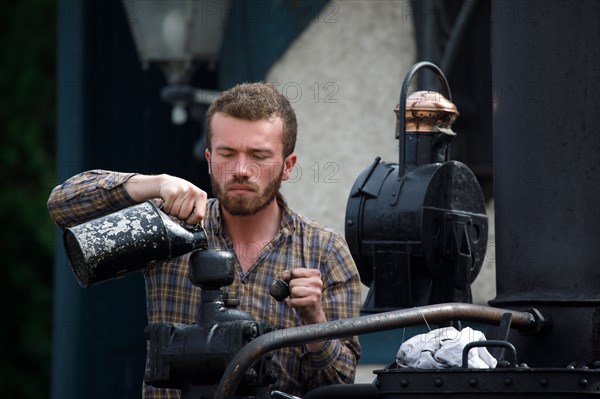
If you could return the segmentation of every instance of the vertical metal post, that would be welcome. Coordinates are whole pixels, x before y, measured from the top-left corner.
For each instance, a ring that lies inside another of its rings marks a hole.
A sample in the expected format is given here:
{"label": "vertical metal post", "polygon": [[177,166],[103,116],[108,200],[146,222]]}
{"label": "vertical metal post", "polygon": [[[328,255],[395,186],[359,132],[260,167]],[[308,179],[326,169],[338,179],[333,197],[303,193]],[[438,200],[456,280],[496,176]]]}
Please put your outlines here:
{"label": "vertical metal post", "polygon": [[[84,75],[83,71],[84,33],[83,15],[84,3],[77,1],[59,1],[57,9],[58,16],[57,85],[57,180],[62,181],[83,167],[83,136],[79,133],[84,130],[83,121],[84,106],[82,100],[84,96],[83,89]],[[80,289],[67,266],[67,261],[63,251],[55,251],[53,322],[53,343],[51,399],[72,399],[83,397],[82,380],[74,377],[78,375],[85,349],[82,335],[73,332],[81,323],[82,301]],[[56,249],[63,245],[61,235],[57,228],[56,241]]]}
{"label": "vertical metal post", "polygon": [[[519,336],[513,338],[521,358],[531,366],[564,366],[570,362],[599,360],[597,351],[593,356],[593,341],[599,332],[594,330],[592,316],[600,303],[600,246],[600,138],[597,128],[600,124],[600,85],[598,79],[600,68],[600,48],[596,43],[600,30],[600,5],[593,1],[570,2],[554,1],[544,2],[498,1],[492,5],[492,55],[493,81],[496,87],[493,121],[495,214],[496,220],[497,298],[492,302],[495,306],[536,306],[554,321],[553,329],[543,341]],[[560,342],[571,342],[575,344],[561,347]]]}

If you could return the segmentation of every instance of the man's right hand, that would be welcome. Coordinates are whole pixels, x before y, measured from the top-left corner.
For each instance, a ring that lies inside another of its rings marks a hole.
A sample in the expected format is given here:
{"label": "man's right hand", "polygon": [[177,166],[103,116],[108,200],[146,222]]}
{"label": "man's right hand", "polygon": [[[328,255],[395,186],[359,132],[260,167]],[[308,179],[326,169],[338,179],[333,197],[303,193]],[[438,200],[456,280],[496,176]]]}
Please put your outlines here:
{"label": "man's right hand", "polygon": [[142,202],[147,200],[159,198],[163,200],[163,211],[191,225],[201,223],[206,211],[207,193],[188,181],[177,177],[165,174],[157,175],[140,175],[138,174],[131,177],[124,185],[125,189],[133,200],[137,202]]}

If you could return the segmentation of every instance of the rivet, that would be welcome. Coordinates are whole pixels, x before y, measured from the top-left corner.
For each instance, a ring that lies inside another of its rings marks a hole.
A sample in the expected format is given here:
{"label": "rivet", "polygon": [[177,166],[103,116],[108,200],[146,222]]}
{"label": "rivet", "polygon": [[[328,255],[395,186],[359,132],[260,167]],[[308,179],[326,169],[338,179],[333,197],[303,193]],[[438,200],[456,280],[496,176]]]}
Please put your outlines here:
{"label": "rivet", "polygon": [[475,387],[476,386],[478,382],[477,379],[473,378],[470,378],[468,382],[471,387]]}
{"label": "rivet", "polygon": [[349,219],[348,219],[346,223],[348,226],[352,226],[353,224],[353,220]]}
{"label": "rivet", "polygon": [[540,384],[543,386],[548,386],[549,384],[549,382],[547,378],[541,378],[540,380]]}
{"label": "rivet", "polygon": [[250,369],[248,370],[247,370],[244,377],[245,377],[246,382],[250,383],[251,384],[255,384],[256,380],[257,380],[258,374],[256,370],[254,369]]}
{"label": "rivet", "polygon": [[582,387],[584,387],[588,385],[588,380],[584,378],[583,378],[579,381],[579,385]]}
{"label": "rivet", "polygon": [[511,378],[507,378],[504,380],[504,384],[507,386],[511,386],[513,382]]}
{"label": "rivet", "polygon": [[440,378],[436,378],[434,381],[434,385],[437,387],[439,387],[443,386],[444,383],[442,379]]}
{"label": "rivet", "polygon": [[409,383],[410,382],[406,379],[401,379],[400,384],[401,386],[405,388],[408,387]]}
{"label": "rivet", "polygon": [[249,338],[251,339],[256,337],[259,333],[257,324],[255,323],[249,323],[251,324],[246,324],[243,329],[243,333]]}

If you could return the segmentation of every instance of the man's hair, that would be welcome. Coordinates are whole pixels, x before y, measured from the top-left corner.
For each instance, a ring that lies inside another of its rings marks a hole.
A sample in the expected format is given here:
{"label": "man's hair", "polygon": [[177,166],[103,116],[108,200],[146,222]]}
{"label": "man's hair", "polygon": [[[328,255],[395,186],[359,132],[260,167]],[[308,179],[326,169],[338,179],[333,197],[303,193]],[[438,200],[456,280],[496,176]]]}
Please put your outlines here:
{"label": "man's hair", "polygon": [[281,117],[283,124],[283,156],[286,157],[294,151],[297,132],[297,123],[295,114],[287,98],[276,90],[273,84],[258,82],[260,83],[246,83],[240,84],[222,93],[210,106],[206,114],[206,129],[208,150],[212,149],[212,139],[211,122],[215,113],[220,112],[232,117],[249,121],[265,120],[269,121],[276,117]]}

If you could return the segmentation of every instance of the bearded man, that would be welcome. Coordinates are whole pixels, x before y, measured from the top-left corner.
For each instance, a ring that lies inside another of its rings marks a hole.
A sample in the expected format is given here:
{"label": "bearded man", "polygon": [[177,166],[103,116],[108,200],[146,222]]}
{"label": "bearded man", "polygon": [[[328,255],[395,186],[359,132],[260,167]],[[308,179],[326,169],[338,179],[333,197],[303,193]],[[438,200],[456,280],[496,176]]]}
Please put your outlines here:
{"label": "bearded man", "polygon": [[[148,200],[158,203],[166,213],[188,224],[202,223],[207,233],[209,248],[234,251],[236,256],[236,272],[234,284],[222,290],[233,293],[240,301],[240,309],[249,313],[258,321],[265,322],[278,329],[312,324],[358,316],[360,303],[359,275],[346,243],[340,233],[324,227],[302,216],[289,208],[279,191],[281,182],[288,179],[297,161],[294,151],[297,129],[296,116],[288,100],[271,85],[262,83],[240,84],[222,93],[210,106],[206,119],[207,145],[205,155],[209,165],[212,190],[217,198],[208,199],[205,191],[184,179],[164,174],[150,175],[94,170],[75,175],[54,189],[48,201],[48,209],[54,221],[63,229]],[[360,351],[357,336],[347,339],[336,339],[280,349],[273,352],[272,363],[277,380],[272,388],[298,397],[319,386],[353,382]],[[148,323],[194,323],[201,291],[188,280],[189,254],[145,268]],[[289,281],[290,297],[284,302],[277,302],[269,294],[269,289],[278,277]],[[179,398],[179,391],[156,388],[143,384],[143,398]]]}

